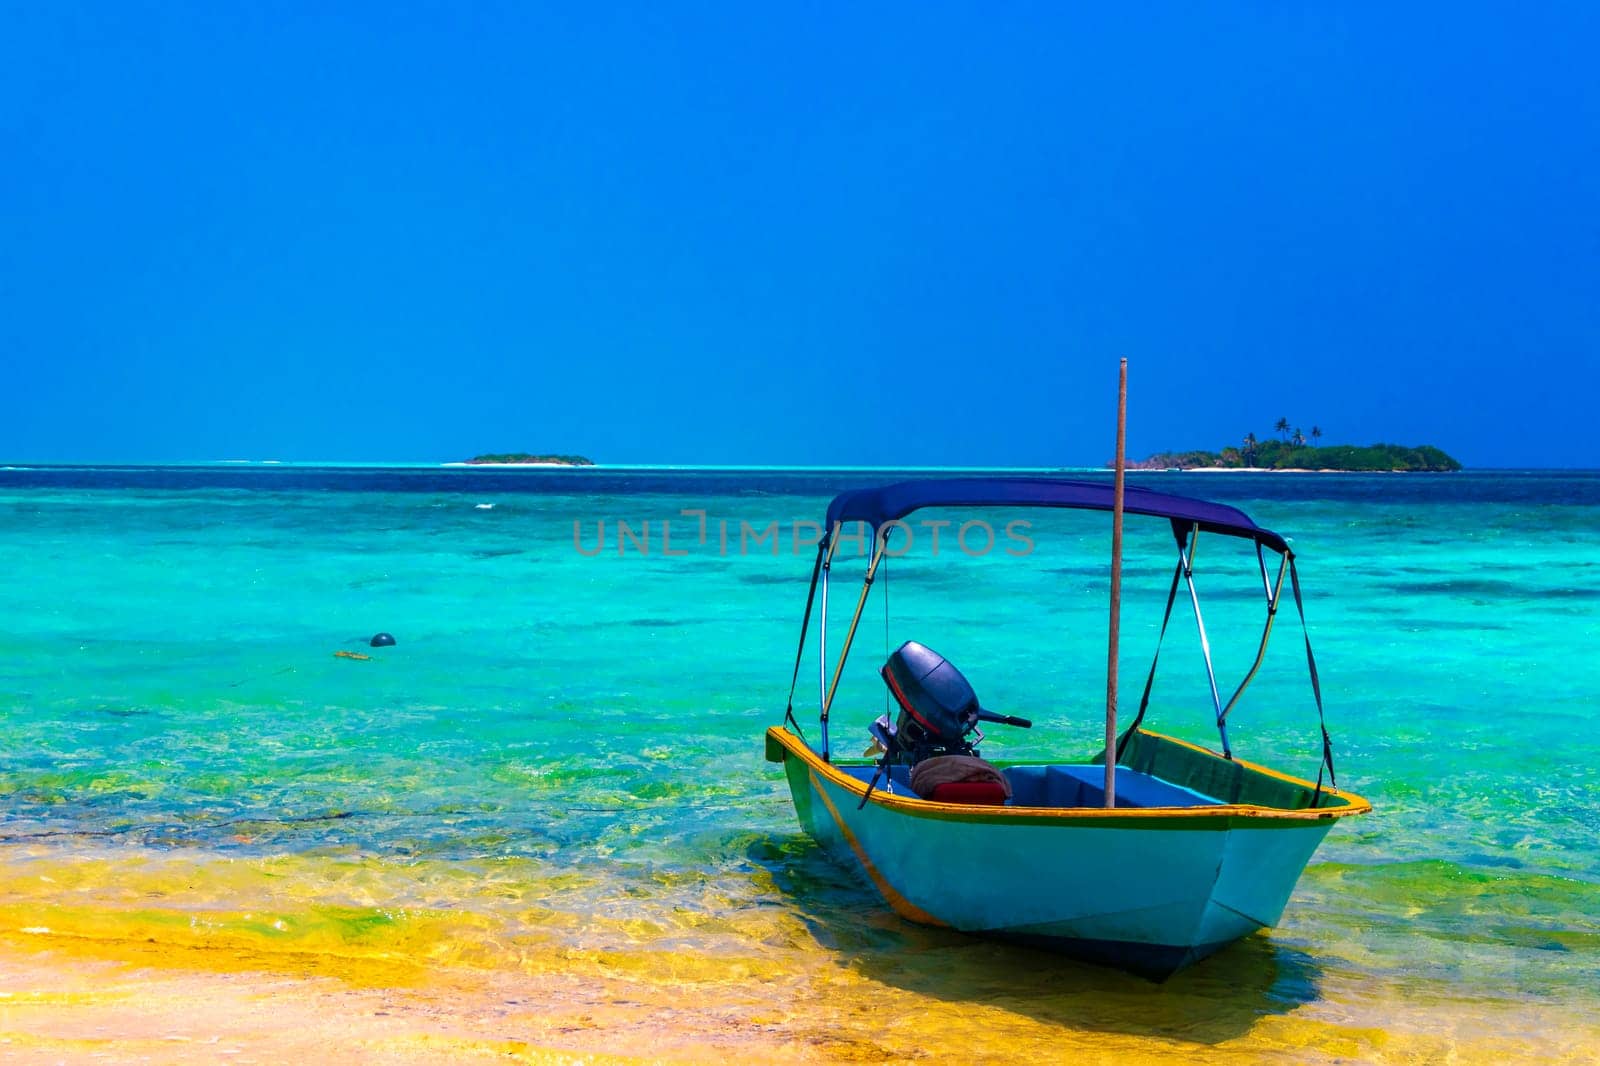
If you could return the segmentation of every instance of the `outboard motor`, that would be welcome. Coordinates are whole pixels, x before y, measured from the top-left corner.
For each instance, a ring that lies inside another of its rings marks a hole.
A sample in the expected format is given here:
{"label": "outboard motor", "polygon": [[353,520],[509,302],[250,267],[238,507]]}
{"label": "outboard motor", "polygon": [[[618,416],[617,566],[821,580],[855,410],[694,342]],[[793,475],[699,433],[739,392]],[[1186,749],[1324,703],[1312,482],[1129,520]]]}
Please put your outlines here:
{"label": "outboard motor", "polygon": [[860,805],[864,806],[881,776],[893,765],[912,767],[911,788],[924,798],[945,802],[1002,805],[1011,796],[1009,785],[999,771],[983,761],[975,745],[984,739],[977,723],[987,721],[1028,728],[1032,723],[1023,718],[996,714],[982,709],[971,685],[954,665],[925,645],[909,640],[893,653],[879,672],[901,709],[893,725],[885,714],[869,728],[882,754]]}
{"label": "outboard motor", "polygon": [[981,720],[1026,728],[1032,723],[1020,717],[996,714],[982,709],[971,685],[952,663],[920,642],[907,641],[890,656],[880,672],[901,710],[893,726],[884,715],[869,729],[885,752],[884,762],[912,766],[926,759],[946,755],[979,756],[975,746],[984,739],[978,724]]}
{"label": "outboard motor", "polygon": [[895,761],[910,765],[938,755],[976,755],[974,744],[982,741],[982,733],[976,729],[980,716],[979,702],[971,685],[952,663],[923,644],[909,640],[891,655],[880,672],[901,710],[890,734],[894,740]]}

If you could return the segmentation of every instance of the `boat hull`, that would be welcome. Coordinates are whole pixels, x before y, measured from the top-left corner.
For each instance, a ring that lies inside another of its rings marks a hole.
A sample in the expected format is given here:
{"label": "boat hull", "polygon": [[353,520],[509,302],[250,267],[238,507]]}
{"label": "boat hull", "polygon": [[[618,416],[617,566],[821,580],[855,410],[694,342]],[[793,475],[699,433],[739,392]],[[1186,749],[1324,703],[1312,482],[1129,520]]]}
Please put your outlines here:
{"label": "boat hull", "polygon": [[802,829],[840,861],[859,870],[896,912],[914,921],[1046,948],[1161,979],[1256,930],[1276,923],[1307,861],[1341,812],[1273,812],[1236,805],[1118,810],[954,806],[868,791],[860,780],[826,762],[790,732],[776,727],[768,733],[768,757],[782,762]]}

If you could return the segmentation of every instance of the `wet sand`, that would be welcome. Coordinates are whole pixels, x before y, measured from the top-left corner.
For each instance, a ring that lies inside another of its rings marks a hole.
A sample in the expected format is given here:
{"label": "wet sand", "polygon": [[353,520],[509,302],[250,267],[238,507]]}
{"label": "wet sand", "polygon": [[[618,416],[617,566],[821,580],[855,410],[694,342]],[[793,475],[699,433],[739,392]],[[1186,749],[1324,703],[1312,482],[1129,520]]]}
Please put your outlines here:
{"label": "wet sand", "polygon": [[[1203,976],[1181,975],[1164,987],[1014,949],[947,945],[940,936],[902,960],[841,959],[820,944],[795,972],[742,972],[737,962],[643,947],[634,955],[526,951],[506,969],[434,964],[381,948],[346,952],[221,943],[202,935],[153,935],[146,919],[58,912],[53,917],[77,928],[0,929],[0,1057],[9,1062],[707,1062],[736,1058],[763,1062],[1034,1061],[1218,1063],[1269,1062],[1595,1061],[1600,1027],[1553,1008],[1463,1010],[1463,1004],[1386,1000],[1355,1018],[1313,1000],[1293,1002],[1294,976],[1266,942],[1249,943]],[[1265,970],[1291,991],[1264,998],[1247,976]]]}

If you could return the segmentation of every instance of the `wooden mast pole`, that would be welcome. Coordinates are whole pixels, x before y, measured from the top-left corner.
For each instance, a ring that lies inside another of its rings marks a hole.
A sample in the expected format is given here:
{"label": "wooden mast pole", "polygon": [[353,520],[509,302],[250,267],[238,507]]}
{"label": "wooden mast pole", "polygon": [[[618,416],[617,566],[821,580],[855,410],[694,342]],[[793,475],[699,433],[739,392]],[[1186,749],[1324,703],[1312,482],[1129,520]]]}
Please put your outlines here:
{"label": "wooden mast pole", "polygon": [[1105,764],[1104,791],[1106,808],[1115,807],[1115,779],[1117,732],[1118,677],[1124,498],[1126,454],[1127,359],[1123,357],[1120,361],[1117,418],[1110,596],[1110,614],[1108,632],[1108,663],[1105,732]]}

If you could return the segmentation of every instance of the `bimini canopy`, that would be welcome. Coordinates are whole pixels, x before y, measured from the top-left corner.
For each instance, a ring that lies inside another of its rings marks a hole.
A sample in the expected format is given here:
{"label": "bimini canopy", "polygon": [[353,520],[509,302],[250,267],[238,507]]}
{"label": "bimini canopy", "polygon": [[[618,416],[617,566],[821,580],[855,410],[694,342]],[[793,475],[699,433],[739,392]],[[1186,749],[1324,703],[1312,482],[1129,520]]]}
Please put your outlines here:
{"label": "bimini canopy", "polygon": [[[952,478],[907,481],[842,493],[829,504],[826,527],[832,531],[839,522],[863,521],[875,529],[925,507],[1042,507],[1112,511],[1114,491],[1112,483],[1042,478]],[[1196,524],[1204,531],[1245,538],[1283,555],[1290,551],[1284,537],[1256,525],[1244,512],[1227,505],[1131,487],[1125,489],[1124,512],[1168,519],[1181,543]]]}

